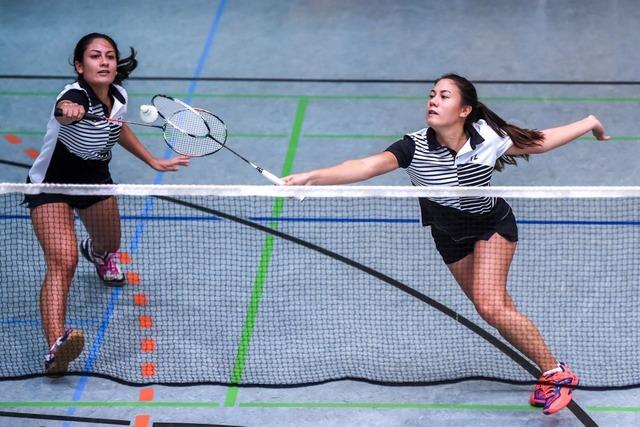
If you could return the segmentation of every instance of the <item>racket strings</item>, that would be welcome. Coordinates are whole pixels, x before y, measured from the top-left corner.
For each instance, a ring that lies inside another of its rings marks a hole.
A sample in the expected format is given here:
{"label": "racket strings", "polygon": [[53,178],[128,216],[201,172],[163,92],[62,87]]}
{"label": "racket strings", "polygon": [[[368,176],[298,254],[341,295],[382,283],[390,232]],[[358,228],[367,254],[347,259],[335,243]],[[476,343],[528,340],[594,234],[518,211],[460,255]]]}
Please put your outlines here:
{"label": "racket strings", "polygon": [[158,111],[159,114],[166,120],[168,119],[179,111],[186,109],[186,106],[172,98],[162,95],[156,95],[152,98],[152,102],[154,106]]}
{"label": "racket strings", "polygon": [[168,119],[164,134],[165,140],[172,149],[177,152],[188,156],[195,157],[211,154],[219,150],[223,145],[208,137],[209,133],[209,129],[203,117],[195,111],[183,109],[175,113]]}
{"label": "racket strings", "polygon": [[168,145],[176,152],[189,156],[202,156],[211,154],[221,149],[226,140],[227,132],[225,124],[216,116],[204,110],[193,108],[183,102],[164,95],[157,95],[151,100],[158,112],[166,121],[166,125],[164,133],[164,138]]}
{"label": "racket strings", "polygon": [[227,136],[227,128],[223,121],[213,114],[205,110],[199,109],[195,109],[202,117],[206,122],[209,129],[209,133],[211,137],[217,141],[221,146],[226,142]]}
{"label": "racket strings", "polygon": [[161,95],[157,95],[151,100],[158,112],[165,120],[170,125],[194,137],[202,137],[208,134],[209,130],[203,118],[192,108],[183,102]]}

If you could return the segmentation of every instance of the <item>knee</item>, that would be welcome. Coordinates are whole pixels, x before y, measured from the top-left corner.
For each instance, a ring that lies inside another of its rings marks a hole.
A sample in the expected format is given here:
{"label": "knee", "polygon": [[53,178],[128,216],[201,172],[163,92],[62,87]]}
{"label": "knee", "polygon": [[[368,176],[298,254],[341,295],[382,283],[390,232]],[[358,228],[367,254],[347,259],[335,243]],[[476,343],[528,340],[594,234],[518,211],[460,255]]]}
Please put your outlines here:
{"label": "knee", "polygon": [[506,304],[502,298],[482,298],[474,302],[475,307],[478,313],[485,321],[491,325],[499,325],[503,319],[509,317],[509,315],[513,310],[513,306],[510,304]]}
{"label": "knee", "polygon": [[78,253],[75,248],[72,250],[66,251],[50,255],[47,259],[47,268],[51,273],[55,273],[67,277],[72,277],[76,269],[78,262]]}

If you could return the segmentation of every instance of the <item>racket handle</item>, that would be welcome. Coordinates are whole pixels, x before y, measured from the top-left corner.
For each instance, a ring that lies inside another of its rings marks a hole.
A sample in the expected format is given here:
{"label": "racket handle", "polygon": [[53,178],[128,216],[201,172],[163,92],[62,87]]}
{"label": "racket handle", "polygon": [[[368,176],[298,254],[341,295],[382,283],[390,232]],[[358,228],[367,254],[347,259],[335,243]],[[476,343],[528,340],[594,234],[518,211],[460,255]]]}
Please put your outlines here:
{"label": "racket handle", "polygon": [[[282,179],[263,169],[260,173],[266,178],[273,183],[277,185],[285,185],[284,181]],[[300,201],[304,201],[304,197],[300,196],[296,196],[295,198]]]}
{"label": "racket handle", "polygon": [[[106,118],[96,115],[86,113],[83,117],[83,119],[87,119],[93,121],[104,121],[107,119]],[[57,117],[62,117],[63,115],[62,109],[58,107],[56,107],[54,111],[54,116]]]}
{"label": "racket handle", "polygon": [[262,170],[261,174],[270,181],[276,185],[284,185],[284,181],[266,170]]}

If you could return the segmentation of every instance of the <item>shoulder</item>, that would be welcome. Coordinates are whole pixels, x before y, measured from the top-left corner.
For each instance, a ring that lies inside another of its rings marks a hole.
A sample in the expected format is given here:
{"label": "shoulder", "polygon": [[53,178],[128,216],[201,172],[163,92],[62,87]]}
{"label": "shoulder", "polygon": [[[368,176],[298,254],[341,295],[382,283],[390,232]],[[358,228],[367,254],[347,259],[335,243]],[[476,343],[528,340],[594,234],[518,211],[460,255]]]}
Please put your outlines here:
{"label": "shoulder", "polygon": [[491,142],[501,141],[509,138],[504,130],[502,135],[497,133],[485,120],[481,119],[473,123],[473,127],[484,140]]}
{"label": "shoulder", "polygon": [[115,97],[120,98],[122,98],[118,100],[124,104],[128,101],[128,94],[125,88],[122,86],[116,84],[112,84],[113,91],[112,91]]}
{"label": "shoulder", "polygon": [[68,84],[60,91],[57,97],[58,98],[60,98],[66,94],[70,93],[77,93],[82,94],[88,98],[89,98],[89,94],[88,93],[78,82],[73,82],[75,83]]}
{"label": "shoulder", "polygon": [[408,139],[414,142],[426,142],[427,140],[427,135],[429,128],[425,128],[409,133],[405,134],[404,139]]}
{"label": "shoulder", "polygon": [[75,83],[66,85],[62,91],[58,95],[56,99],[56,103],[57,103],[63,100],[68,100],[75,103],[83,105],[87,108],[91,105],[91,98],[89,93],[76,82]]}
{"label": "shoulder", "polygon": [[403,168],[407,168],[412,161],[415,151],[416,143],[414,139],[409,135],[411,134],[407,134],[403,136],[403,138],[398,140],[388,147],[385,151],[391,152],[396,158],[399,166]]}

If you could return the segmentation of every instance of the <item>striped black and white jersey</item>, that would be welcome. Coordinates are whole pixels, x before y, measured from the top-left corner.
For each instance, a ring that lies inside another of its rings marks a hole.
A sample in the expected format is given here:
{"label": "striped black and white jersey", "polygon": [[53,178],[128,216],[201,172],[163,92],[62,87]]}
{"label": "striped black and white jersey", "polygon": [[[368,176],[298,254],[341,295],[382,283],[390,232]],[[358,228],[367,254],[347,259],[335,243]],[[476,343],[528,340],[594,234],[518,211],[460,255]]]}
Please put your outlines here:
{"label": "striped black and white jersey", "polygon": [[[489,186],[496,162],[512,145],[511,137],[498,135],[483,119],[466,128],[469,137],[464,146],[457,153],[447,147],[440,145],[432,128],[425,128],[407,135],[387,148],[397,159],[400,167],[405,168],[414,186]],[[436,197],[420,200],[423,221],[424,225],[434,225],[434,218],[450,216],[456,212],[478,216],[491,213],[495,210],[498,200],[490,197]]]}
{"label": "striped black and white jersey", "polygon": [[[496,161],[511,147],[512,143],[508,136],[501,137],[482,119],[467,128],[469,139],[458,153],[438,143],[435,132],[430,127],[406,135],[387,149],[396,156],[401,167],[406,169],[413,185],[420,186],[489,186]],[[481,213],[489,211],[493,206],[495,202],[492,198],[472,197],[456,198],[446,198],[442,197],[430,199],[444,206],[452,207],[466,212]]]}
{"label": "striped black and white jersey", "polygon": [[[49,182],[62,183],[107,183],[111,181],[108,164],[112,156],[111,151],[120,138],[121,124],[102,121],[98,122],[83,120],[66,125],[61,125],[54,116],[54,111],[52,108],[42,149],[29,172],[29,181],[35,183]],[[111,85],[109,93],[112,101],[111,111],[99,100],[89,85],[83,82],[76,82],[66,86],[58,96],[55,104],[63,100],[68,100],[83,105],[88,113],[115,118],[123,118],[127,108],[127,93],[121,86]]]}

